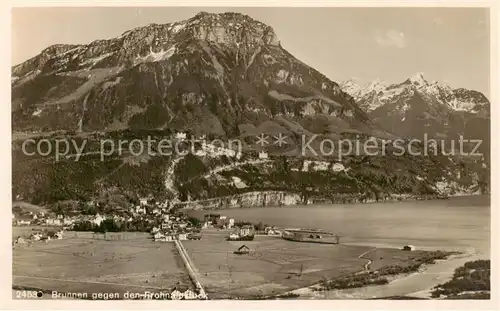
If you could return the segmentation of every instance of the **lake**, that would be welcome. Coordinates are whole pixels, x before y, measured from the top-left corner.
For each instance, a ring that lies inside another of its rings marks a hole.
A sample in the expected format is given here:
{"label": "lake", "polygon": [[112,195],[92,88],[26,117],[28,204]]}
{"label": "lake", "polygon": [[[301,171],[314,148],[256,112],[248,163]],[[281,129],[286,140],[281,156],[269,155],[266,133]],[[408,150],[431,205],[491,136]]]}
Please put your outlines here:
{"label": "lake", "polygon": [[428,297],[431,288],[450,279],[455,268],[471,260],[490,258],[490,196],[471,196],[469,197],[454,197],[447,200],[413,201],[386,203],[335,205],[314,205],[287,207],[270,207],[208,211],[203,213],[217,213],[229,216],[239,221],[259,222],[280,227],[295,227],[318,228],[337,233],[341,236],[341,243],[400,248],[408,244],[414,245],[417,249],[459,251],[465,253],[459,257],[428,266],[424,272],[410,275],[385,285],[324,292],[321,297],[312,297],[327,299],[357,299],[378,298],[402,295]]}
{"label": "lake", "polygon": [[[313,205],[286,207],[271,207],[236,209],[225,209],[214,212],[229,216],[239,221],[259,222],[280,227],[295,227],[318,228],[336,233],[341,236],[341,243],[358,244],[368,244],[377,246],[400,247],[407,244],[415,245],[419,249],[434,249],[468,251],[474,250],[489,257],[490,241],[490,196],[470,196],[468,197],[453,197],[447,200],[414,201],[364,204]],[[211,213],[206,210],[205,214]]]}

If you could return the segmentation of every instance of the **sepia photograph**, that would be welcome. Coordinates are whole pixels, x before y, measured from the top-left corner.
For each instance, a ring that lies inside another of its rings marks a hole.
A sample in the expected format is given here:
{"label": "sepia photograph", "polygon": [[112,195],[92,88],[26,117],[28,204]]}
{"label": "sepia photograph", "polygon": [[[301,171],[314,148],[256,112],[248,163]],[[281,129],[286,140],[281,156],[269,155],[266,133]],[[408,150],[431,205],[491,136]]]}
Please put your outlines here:
{"label": "sepia photograph", "polygon": [[12,287],[12,300],[70,301],[257,300],[491,300],[491,132],[492,72],[491,9],[487,7],[309,7],[91,6],[87,7],[13,7],[11,12],[10,105],[11,132]]}

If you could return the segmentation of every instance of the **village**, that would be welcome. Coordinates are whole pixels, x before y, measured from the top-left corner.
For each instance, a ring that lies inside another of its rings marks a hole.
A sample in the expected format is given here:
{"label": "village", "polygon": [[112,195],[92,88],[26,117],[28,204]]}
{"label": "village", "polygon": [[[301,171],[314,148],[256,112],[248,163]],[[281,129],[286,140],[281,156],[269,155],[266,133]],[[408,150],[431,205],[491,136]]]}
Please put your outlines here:
{"label": "village", "polygon": [[95,235],[104,239],[120,239],[120,232],[134,231],[150,233],[153,242],[166,242],[202,239],[202,229],[211,229],[224,230],[227,234],[225,239],[229,241],[252,241],[256,235],[280,237],[289,241],[316,242],[332,243],[328,237],[335,236],[335,244],[339,243],[340,236],[314,229],[303,229],[279,228],[261,223],[255,224],[236,220],[227,216],[218,214],[205,214],[202,220],[189,215],[185,212],[169,208],[167,204],[161,204],[145,198],[140,200],[140,204],[127,211],[130,216],[108,215],[101,215],[97,213],[93,215],[75,215],[71,216],[42,211],[36,212],[12,212],[12,223],[14,227],[33,227],[32,232],[27,236],[17,236],[12,244],[24,244],[26,240],[47,242],[53,239],[62,239],[71,232],[90,231]]}
{"label": "village", "polygon": [[[226,240],[237,241],[253,240],[255,235],[282,236],[284,230],[269,226],[265,226],[261,223],[255,224],[239,221],[224,215],[214,214],[206,214],[203,219],[188,216],[186,212],[175,210],[167,205],[149,199],[140,199],[140,204],[129,209],[126,216],[120,215],[102,215],[98,213],[94,215],[64,215],[46,211],[24,211],[20,209],[14,208],[12,214],[12,227],[32,228],[31,233],[15,237],[13,244],[22,244],[28,241],[43,241],[47,242],[53,239],[63,239],[65,235],[71,235],[71,232],[92,231],[95,236],[105,239],[120,239],[120,232],[134,231],[139,232],[150,232],[153,242],[171,242],[175,240],[202,240],[201,230],[212,228],[227,231]],[[94,202],[88,202],[88,206],[94,206]]]}
{"label": "village", "polygon": [[[127,293],[146,289],[152,292],[169,292],[172,296],[152,299],[204,299],[251,298],[285,294],[289,291],[316,283],[323,277],[336,277],[343,273],[354,274],[367,271],[379,261],[385,264],[409,265],[412,257],[427,256],[426,252],[419,251],[412,245],[406,245],[400,249],[377,249],[369,246],[342,244],[339,248],[340,235],[314,228],[280,228],[260,222],[253,223],[213,212],[191,213],[154,202],[150,199],[140,199],[140,203],[129,210],[127,215],[63,215],[46,211],[13,208],[13,229],[14,277],[16,286],[47,289],[47,280],[51,280],[49,289],[64,292],[68,284],[75,284],[79,290],[92,296],[95,291],[104,293],[119,292],[121,297]],[[85,279],[77,278],[80,273],[74,267],[85,269]],[[124,271],[122,263],[126,263],[133,271]],[[270,282],[274,285],[263,288],[262,284]],[[46,268],[39,270],[41,263]],[[341,264],[345,269],[337,269]]]}

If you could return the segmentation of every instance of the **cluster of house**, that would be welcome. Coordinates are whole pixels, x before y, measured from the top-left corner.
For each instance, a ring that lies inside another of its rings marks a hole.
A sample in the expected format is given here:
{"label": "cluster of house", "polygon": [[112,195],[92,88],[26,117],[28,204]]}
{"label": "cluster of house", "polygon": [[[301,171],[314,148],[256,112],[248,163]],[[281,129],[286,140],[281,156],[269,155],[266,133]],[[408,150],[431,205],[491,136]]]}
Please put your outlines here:
{"label": "cluster of house", "polygon": [[56,215],[53,213],[47,213],[43,212],[31,212],[23,214],[17,214],[12,213],[12,221],[13,225],[22,226],[35,225],[58,226],[66,226],[68,227],[75,223],[75,217],[65,217],[62,215]]}
{"label": "cluster of house", "polygon": [[28,239],[26,239],[20,236],[18,237],[14,240],[14,244],[23,244],[27,243],[27,240],[34,241],[43,241],[47,242],[51,240],[58,239],[58,240],[63,239],[63,231],[62,229],[60,230],[46,230],[36,231],[32,232]]}
{"label": "cluster of house", "polygon": [[235,220],[224,215],[214,214],[209,214],[204,216],[204,222],[202,228],[212,228],[227,229],[231,229],[235,227]]}
{"label": "cluster of house", "polygon": [[176,215],[163,214],[161,217],[161,224],[157,227],[153,227],[151,233],[155,241],[167,242],[175,240],[199,239],[202,237],[199,233],[200,229],[192,224],[187,220],[186,216],[182,214],[175,216]]}
{"label": "cluster of house", "polygon": [[283,234],[283,230],[275,227],[266,227],[264,231],[266,235],[273,236],[282,236]]}
{"label": "cluster of house", "polygon": [[255,233],[254,226],[250,225],[244,225],[240,227],[238,227],[229,235],[228,240],[242,240],[253,239]]}
{"label": "cluster of house", "polygon": [[[194,151],[194,155],[202,157],[206,156],[213,157],[219,157],[224,155],[230,157],[241,158],[241,152],[233,149],[222,146],[223,145],[219,146],[205,142],[207,136],[203,135],[199,137],[198,136],[197,140],[201,141],[201,147]],[[183,132],[177,132],[174,136],[178,141],[183,141],[187,139],[187,134]]]}

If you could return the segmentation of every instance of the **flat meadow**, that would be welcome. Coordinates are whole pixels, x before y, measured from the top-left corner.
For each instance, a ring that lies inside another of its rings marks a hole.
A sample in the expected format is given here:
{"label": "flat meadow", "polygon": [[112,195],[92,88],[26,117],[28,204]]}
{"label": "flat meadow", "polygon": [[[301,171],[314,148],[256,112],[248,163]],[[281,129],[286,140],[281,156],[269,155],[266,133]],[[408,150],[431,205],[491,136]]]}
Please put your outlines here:
{"label": "flat meadow", "polygon": [[72,237],[69,231],[63,240],[52,240],[47,243],[40,241],[35,241],[24,244],[16,244],[13,250],[13,286],[40,289],[48,291],[69,292],[84,292],[91,293],[100,292],[117,293],[122,294],[128,291],[137,293],[165,291],[170,291],[175,287],[185,287],[191,285],[189,277],[185,271],[183,263],[178,254],[173,243],[155,243],[145,235],[141,236],[131,232],[131,238],[119,240],[109,240],[90,238]]}

